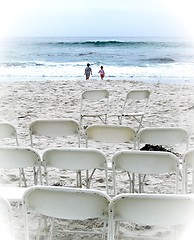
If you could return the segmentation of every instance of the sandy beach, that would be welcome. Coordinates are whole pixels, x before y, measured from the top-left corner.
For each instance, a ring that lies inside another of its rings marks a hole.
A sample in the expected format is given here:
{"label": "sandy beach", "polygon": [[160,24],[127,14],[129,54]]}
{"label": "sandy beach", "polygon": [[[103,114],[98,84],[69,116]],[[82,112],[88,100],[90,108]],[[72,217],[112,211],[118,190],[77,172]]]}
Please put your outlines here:
{"label": "sandy beach", "polygon": [[[188,131],[189,135],[189,149],[194,148],[194,86],[165,84],[157,83],[151,84],[143,82],[103,80],[87,80],[79,81],[76,80],[72,81],[54,81],[10,82],[0,83],[0,122],[8,122],[12,124],[17,128],[19,137],[19,144],[22,146],[30,146],[30,139],[28,131],[29,125],[32,121],[41,118],[45,119],[58,118],[73,119],[79,121],[80,103],[80,98],[82,91],[92,89],[107,89],[110,93],[110,115],[116,113],[120,110],[127,92],[132,89],[149,89],[151,93],[146,115],[143,122],[144,127],[181,127]],[[13,206],[14,212],[14,222],[16,230],[16,240],[24,240],[24,223],[20,208]],[[3,184],[8,184],[17,185],[17,172],[13,172],[2,179]],[[62,231],[59,231],[59,235],[55,239],[91,239],[91,237],[70,236],[66,238],[62,235]],[[100,175],[93,184],[93,188],[101,189],[102,184]],[[60,173],[55,172],[52,177],[53,183],[55,180],[59,182]],[[114,153],[112,148],[105,148],[105,154],[110,156]],[[154,186],[148,183],[146,186],[146,190],[154,192]],[[72,174],[64,185],[71,184],[75,175]],[[108,123],[113,124],[117,124],[117,119],[113,118],[108,118]],[[84,229],[96,226],[86,221]],[[81,147],[85,147],[85,142],[82,131],[81,138]],[[125,188],[126,180],[121,178],[121,189]],[[151,234],[157,234],[155,229],[146,229]],[[165,186],[168,192],[168,187],[171,188],[170,179]],[[53,143],[45,143],[45,147],[51,147]],[[80,224],[78,223],[71,223],[71,228]],[[100,123],[99,120],[94,119],[92,123]],[[126,226],[122,226],[122,231],[127,231]],[[99,239],[97,235],[92,239]],[[138,233],[142,231],[142,229],[138,229]],[[60,225],[59,230],[64,228]],[[32,219],[33,224],[36,219]],[[74,143],[70,141],[73,147]],[[156,186],[156,192],[159,186]],[[116,149],[119,150],[119,145]],[[160,178],[158,181],[161,182]]]}

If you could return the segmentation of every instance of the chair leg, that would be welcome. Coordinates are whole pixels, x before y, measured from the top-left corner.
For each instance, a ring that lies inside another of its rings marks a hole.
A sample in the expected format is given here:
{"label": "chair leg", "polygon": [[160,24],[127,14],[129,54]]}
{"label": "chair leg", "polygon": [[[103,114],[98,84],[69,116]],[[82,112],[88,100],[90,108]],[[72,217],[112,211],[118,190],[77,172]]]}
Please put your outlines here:
{"label": "chair leg", "polygon": [[119,239],[119,232],[120,224],[117,220],[115,223],[115,226],[113,230],[114,232],[114,236],[117,238],[115,239]]}
{"label": "chair leg", "polygon": [[46,217],[40,217],[39,220],[37,232],[36,236],[36,240],[39,240],[40,238],[41,230],[41,226],[43,218],[44,218],[45,228],[47,232],[47,227],[48,229],[47,224]]}
{"label": "chair leg", "polygon": [[106,225],[107,221],[105,220],[104,219],[103,228],[102,239],[105,240],[106,238]]}
{"label": "chair leg", "polygon": [[122,116],[118,116],[118,121],[119,125],[122,125]]}
{"label": "chair leg", "polygon": [[139,182],[139,193],[143,192],[142,191],[142,185],[141,174],[138,174]]}
{"label": "chair leg", "polygon": [[20,175],[19,173],[20,177],[19,186],[21,186],[21,179],[23,176],[24,186],[27,187],[27,183],[24,170],[25,169],[21,168],[19,169],[20,173]]}
{"label": "chair leg", "polygon": [[138,175],[139,179],[139,193],[143,193],[144,192],[144,188],[143,188],[146,175],[147,174],[142,175],[140,174]]}
{"label": "chair leg", "polygon": [[37,171],[35,167],[33,167],[34,177],[34,184],[37,185],[38,181],[38,169]]}
{"label": "chair leg", "polygon": [[107,124],[107,115],[106,113],[104,123]]}
{"label": "chair leg", "polygon": [[88,189],[90,184],[89,183],[89,172],[90,171],[86,170],[86,188]]}
{"label": "chair leg", "polygon": [[135,119],[139,124],[139,126],[137,132],[139,132],[140,128],[144,126],[142,125],[143,117],[145,116],[142,115],[139,121],[136,117],[134,117]]}
{"label": "chair leg", "polygon": [[109,219],[109,227],[108,236],[108,240],[114,240],[118,238],[118,222],[117,222],[112,219],[111,222]]}
{"label": "chair leg", "polygon": [[80,116],[80,120],[79,125],[80,123],[80,128],[83,129],[82,123],[83,119],[83,118],[84,117]]}
{"label": "chair leg", "polygon": [[49,240],[53,240],[52,239],[54,228],[54,224],[55,220],[53,217],[51,220],[51,225],[50,229]]}
{"label": "chair leg", "polygon": [[94,169],[89,177],[89,172],[90,171],[86,170],[86,188],[90,188],[91,180],[93,175],[96,170],[97,169]]}
{"label": "chair leg", "polygon": [[134,193],[135,181],[135,175],[136,174],[132,173],[132,178],[129,172],[127,172],[127,174],[129,178],[130,183],[129,190],[130,193]]}
{"label": "chair leg", "polygon": [[81,172],[82,171],[77,171],[77,187],[80,187],[81,189],[82,185]]}
{"label": "chair leg", "polygon": [[135,191],[135,173],[132,173],[132,191],[130,192],[134,193]]}

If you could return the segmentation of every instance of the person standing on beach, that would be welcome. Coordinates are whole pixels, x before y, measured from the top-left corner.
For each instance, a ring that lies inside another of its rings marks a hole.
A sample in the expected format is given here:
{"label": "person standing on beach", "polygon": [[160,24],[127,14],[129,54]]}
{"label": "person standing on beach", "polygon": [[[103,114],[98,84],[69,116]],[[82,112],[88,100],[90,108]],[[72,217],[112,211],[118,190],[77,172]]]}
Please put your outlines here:
{"label": "person standing on beach", "polygon": [[98,73],[100,73],[101,80],[103,80],[103,79],[105,75],[105,73],[103,69],[103,66],[101,66],[101,68]]}
{"label": "person standing on beach", "polygon": [[91,74],[92,76],[92,70],[89,63],[88,63],[86,68],[85,69],[86,80],[89,80],[90,76]]}

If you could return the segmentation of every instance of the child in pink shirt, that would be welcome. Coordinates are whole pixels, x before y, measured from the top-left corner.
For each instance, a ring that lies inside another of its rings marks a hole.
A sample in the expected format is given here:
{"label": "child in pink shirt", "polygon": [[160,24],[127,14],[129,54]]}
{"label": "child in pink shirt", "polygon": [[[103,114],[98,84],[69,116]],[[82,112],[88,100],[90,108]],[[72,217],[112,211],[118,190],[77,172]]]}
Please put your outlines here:
{"label": "child in pink shirt", "polygon": [[105,73],[103,69],[103,66],[101,66],[101,68],[98,73],[100,73],[101,80],[103,80],[103,79],[105,75]]}

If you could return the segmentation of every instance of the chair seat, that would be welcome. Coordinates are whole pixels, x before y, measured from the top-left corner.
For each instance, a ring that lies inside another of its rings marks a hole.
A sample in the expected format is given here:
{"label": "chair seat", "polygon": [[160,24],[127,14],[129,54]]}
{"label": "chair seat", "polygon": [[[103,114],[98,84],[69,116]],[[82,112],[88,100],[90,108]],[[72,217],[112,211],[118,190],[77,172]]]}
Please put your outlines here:
{"label": "chair seat", "polygon": [[4,197],[6,199],[11,202],[13,201],[17,201],[18,202],[22,201],[22,199],[24,192],[29,188],[23,187],[11,187],[7,186],[9,187],[0,187],[0,196]]}

